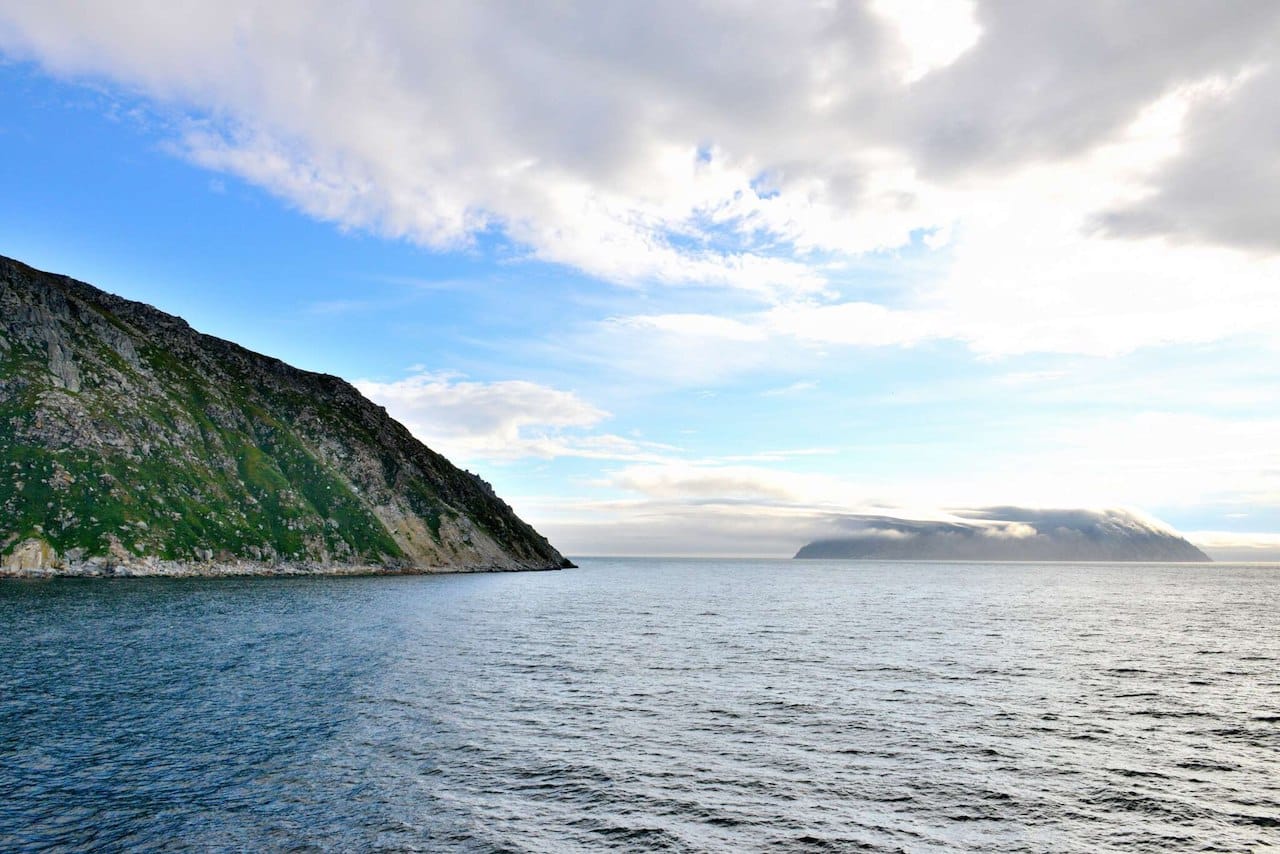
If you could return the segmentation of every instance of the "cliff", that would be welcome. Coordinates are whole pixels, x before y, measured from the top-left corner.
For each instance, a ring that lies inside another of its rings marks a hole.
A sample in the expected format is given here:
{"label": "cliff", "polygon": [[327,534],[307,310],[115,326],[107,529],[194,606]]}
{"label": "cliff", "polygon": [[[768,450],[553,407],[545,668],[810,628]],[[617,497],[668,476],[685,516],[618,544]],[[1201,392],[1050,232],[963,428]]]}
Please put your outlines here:
{"label": "cliff", "polygon": [[303,371],[223,340],[198,333],[180,318],[0,256],[0,575],[173,575],[550,569],[571,565],[476,475],[460,470],[417,440],[400,424],[338,377]]}
{"label": "cliff", "polygon": [[923,521],[874,516],[847,517],[843,521],[847,534],[807,544],[794,556],[799,559],[952,560],[1008,561],[1090,561],[1209,562],[1206,554],[1172,530],[1124,511],[1052,510],[1002,507],[960,512],[955,521]]}

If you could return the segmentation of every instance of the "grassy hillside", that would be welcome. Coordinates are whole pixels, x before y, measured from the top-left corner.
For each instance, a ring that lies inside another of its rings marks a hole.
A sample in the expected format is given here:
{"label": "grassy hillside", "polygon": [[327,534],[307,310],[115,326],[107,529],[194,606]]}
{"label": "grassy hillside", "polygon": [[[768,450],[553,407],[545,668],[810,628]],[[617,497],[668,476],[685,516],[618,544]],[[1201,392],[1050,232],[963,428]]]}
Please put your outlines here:
{"label": "grassy hillside", "polygon": [[474,475],[461,471],[414,439],[405,429],[339,378],[306,372],[194,331],[178,318],[3,258],[0,262],[0,468],[0,555],[29,539],[43,540],[67,561],[98,557],[119,561],[149,557],[172,561],[235,560],[362,564],[398,567],[559,566],[563,558]]}

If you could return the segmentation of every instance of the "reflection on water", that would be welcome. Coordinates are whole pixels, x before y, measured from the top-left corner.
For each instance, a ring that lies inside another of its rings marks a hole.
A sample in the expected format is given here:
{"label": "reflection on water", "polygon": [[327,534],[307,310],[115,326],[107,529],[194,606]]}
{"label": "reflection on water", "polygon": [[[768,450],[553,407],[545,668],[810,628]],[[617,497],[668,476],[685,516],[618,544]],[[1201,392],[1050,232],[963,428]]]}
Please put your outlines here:
{"label": "reflection on water", "polygon": [[0,595],[0,849],[46,848],[558,851],[618,847],[636,850],[1251,850],[1280,840],[1280,569],[1266,567],[880,564],[802,562],[583,560],[581,569],[552,573],[407,578],[5,583]]}

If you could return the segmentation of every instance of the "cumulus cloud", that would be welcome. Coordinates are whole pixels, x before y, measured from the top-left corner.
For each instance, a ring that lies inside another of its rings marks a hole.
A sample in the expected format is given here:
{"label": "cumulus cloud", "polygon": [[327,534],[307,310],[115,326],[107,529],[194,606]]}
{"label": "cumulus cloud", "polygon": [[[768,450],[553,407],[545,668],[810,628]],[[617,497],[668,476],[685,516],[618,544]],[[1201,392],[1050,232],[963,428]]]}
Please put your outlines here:
{"label": "cumulus cloud", "polygon": [[[495,3],[334,3],[323,10],[289,0],[277,3],[16,4],[0,11],[0,44],[12,55],[34,57],[56,73],[103,76],[196,113],[178,144],[196,162],[264,186],[313,216],[441,248],[464,244],[479,232],[495,227],[538,257],[574,266],[605,279],[725,284],[768,293],[817,290],[823,281],[809,266],[769,250],[773,240],[816,243],[797,217],[809,218],[809,200],[760,188],[763,174],[777,175],[838,214],[848,197],[882,192],[863,180],[879,169],[869,154],[824,152],[825,172],[803,166],[819,148],[801,129],[813,123],[817,98],[829,89],[842,100],[880,85],[882,56],[895,48],[882,19],[859,7],[813,7],[798,15],[771,5],[653,4],[633,9],[590,3],[550,6]],[[859,243],[900,242],[914,222],[862,217],[870,231]],[[729,249],[711,249],[704,238],[718,227],[742,237]],[[847,135],[848,128],[833,127],[822,136]]]}
{"label": "cumulus cloud", "polygon": [[[1241,247],[1245,240],[1209,242],[1180,239],[1153,231],[1122,240],[1099,237],[1099,213],[1121,197],[1143,206],[1157,166],[1177,156],[1176,135],[1208,90],[1197,89],[1172,93],[1137,116],[1116,139],[1069,163],[1033,164],[984,181],[979,189],[952,193],[966,213],[943,268],[885,302],[805,297],[729,316],[698,313],[647,315],[607,321],[619,335],[608,339],[617,347],[646,354],[637,364],[661,371],[684,360],[661,355],[668,350],[705,348],[709,367],[734,354],[722,372],[754,370],[759,362],[802,364],[806,348],[911,347],[929,341],[957,342],[983,357],[1010,357],[1034,352],[1113,357],[1152,347],[1205,343],[1248,336],[1276,340],[1274,317],[1280,316],[1280,292],[1272,285],[1280,275],[1280,257]],[[1264,192],[1235,205],[1230,194],[1214,198],[1224,211],[1247,217],[1272,203]],[[1259,212],[1257,227],[1269,233],[1271,219]]]}
{"label": "cumulus cloud", "polygon": [[1035,3],[986,2],[977,4],[976,21],[982,35],[975,45],[944,72],[927,76],[914,88],[905,107],[916,157],[926,172],[952,174],[978,169],[1003,172],[1012,164],[1070,159],[1112,139],[1143,109],[1174,90],[1217,75],[1233,74],[1256,63],[1272,61],[1280,25],[1280,10],[1262,0],[1237,0],[1225,3],[1163,2],[1157,13],[1143,5],[1053,0]]}
{"label": "cumulus cloud", "polygon": [[386,407],[388,412],[425,443],[448,456],[464,460],[510,460],[526,457],[552,458],[566,456],[614,460],[658,460],[664,447],[605,433],[584,432],[606,420],[610,415],[570,392],[526,381],[473,382],[448,374],[426,372],[390,382],[358,380],[353,384],[370,399]]}
{"label": "cumulus cloud", "polygon": [[[801,318],[818,329],[843,326],[863,346],[908,345],[942,333],[957,319],[954,305],[901,312],[837,299],[824,258],[907,246],[924,233],[965,246],[986,226],[971,222],[973,210],[1010,210],[997,243],[1016,257],[1002,264],[990,244],[966,253],[969,267],[938,288],[956,304],[1014,305],[982,326],[976,308],[956,335],[992,352],[1020,351],[1042,340],[1059,349],[1083,336],[1087,352],[1112,352],[1143,323],[1124,311],[1100,342],[1084,334],[1104,309],[1008,341],[1007,322],[1066,307],[1083,287],[1089,304],[1108,291],[1088,278],[1108,272],[1144,297],[1173,290],[1160,304],[1195,314],[1204,294],[1183,291],[1178,270],[1204,289],[1211,258],[1189,268],[1179,258],[1148,266],[1159,252],[1099,252],[1050,281],[1045,267],[1073,257],[1100,221],[1111,235],[1166,235],[1208,243],[1274,249],[1270,196],[1252,177],[1272,174],[1274,70],[1280,8],[1266,2],[1163,2],[1159,10],[1104,2],[938,3],[880,0],[863,4],[652,3],[634,7],[592,3],[330,3],[321,12],[300,0],[114,4],[48,0],[0,7],[0,49],[62,75],[100,77],[180,109],[184,117],[175,144],[192,161],[262,186],[315,217],[444,249],[496,231],[531,255],[616,282],[698,283],[742,289],[769,303],[811,300],[830,311]],[[1203,96],[1164,140],[1183,143],[1161,161],[1132,162],[1119,182],[1091,161],[1161,98],[1256,71],[1233,95]],[[1062,185],[1110,188],[1114,197],[1057,200],[1025,172],[1039,165],[1059,171]],[[1050,240],[1016,250],[1054,209],[1064,213]],[[1137,346],[1190,334],[1173,328],[1136,336]],[[1229,335],[1228,323],[1194,335]]]}
{"label": "cumulus cloud", "polygon": [[1162,165],[1148,180],[1147,191],[1137,200],[1117,206],[1099,215],[1099,224],[1107,233],[1123,237],[1165,235],[1180,241],[1230,245],[1269,255],[1280,249],[1280,141],[1280,118],[1272,107],[1280,87],[1280,68],[1269,64],[1244,75],[1244,79],[1212,97],[1199,98],[1191,107],[1178,154]]}

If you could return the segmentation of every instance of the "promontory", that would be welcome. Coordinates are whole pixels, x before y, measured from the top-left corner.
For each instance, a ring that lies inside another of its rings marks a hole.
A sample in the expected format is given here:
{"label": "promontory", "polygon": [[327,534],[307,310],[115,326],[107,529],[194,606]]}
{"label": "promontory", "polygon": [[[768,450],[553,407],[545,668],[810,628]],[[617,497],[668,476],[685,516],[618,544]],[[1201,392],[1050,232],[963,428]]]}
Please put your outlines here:
{"label": "promontory", "polygon": [[550,569],[572,565],[477,476],[454,466],[339,377],[309,372],[194,330],[178,317],[0,256],[0,576],[51,576],[324,574]]}

